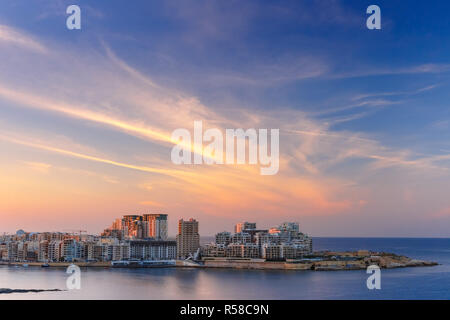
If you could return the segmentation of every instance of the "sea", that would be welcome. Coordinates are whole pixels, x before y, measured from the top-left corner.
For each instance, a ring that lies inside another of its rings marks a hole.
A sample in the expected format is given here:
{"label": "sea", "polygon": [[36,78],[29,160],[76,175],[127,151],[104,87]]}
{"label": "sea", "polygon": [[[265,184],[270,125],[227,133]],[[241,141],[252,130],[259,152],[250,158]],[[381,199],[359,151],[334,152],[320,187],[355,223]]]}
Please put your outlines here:
{"label": "sea", "polygon": [[368,290],[366,283],[369,276],[365,270],[343,271],[285,271],[263,270],[205,269],[175,268],[125,269],[113,269],[81,268],[81,286],[79,290],[65,290],[68,276],[65,269],[59,268],[21,267],[0,266],[0,288],[21,289],[60,289],[66,291],[49,292],[0,294],[0,299],[165,299],[185,299],[189,300],[206,299],[244,299],[257,300],[280,299],[284,300],[311,299],[349,299],[353,300],[370,299],[450,299],[450,239],[426,238],[313,238],[314,250],[337,250],[342,251],[363,249],[396,253],[414,258],[438,262],[439,266],[427,267],[418,267],[381,270],[381,289]]}

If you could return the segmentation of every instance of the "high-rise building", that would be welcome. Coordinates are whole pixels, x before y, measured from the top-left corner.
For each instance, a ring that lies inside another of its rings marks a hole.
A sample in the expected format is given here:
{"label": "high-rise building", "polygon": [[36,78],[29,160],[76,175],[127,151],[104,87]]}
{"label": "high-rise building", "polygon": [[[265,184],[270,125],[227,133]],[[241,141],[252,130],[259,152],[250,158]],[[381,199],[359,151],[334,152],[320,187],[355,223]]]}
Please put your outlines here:
{"label": "high-rise building", "polygon": [[124,216],[123,216],[121,225],[122,227],[122,234],[123,234],[125,238],[139,238],[137,239],[143,238],[143,229],[142,216],[138,215],[126,215]]}
{"label": "high-rise building", "polygon": [[138,215],[126,215],[121,219],[116,219],[111,226],[105,229],[101,235],[103,237],[113,237],[121,240],[126,239],[138,239],[153,238],[156,240],[167,240],[168,236],[168,226],[167,222],[168,218],[168,214],[145,214],[144,216]]}
{"label": "high-rise building", "polygon": [[239,233],[245,230],[251,230],[256,229],[256,223],[246,222],[240,222],[242,223],[237,223],[235,226],[235,233]]}
{"label": "high-rise building", "polygon": [[167,240],[168,236],[168,214],[143,214],[143,220],[145,227],[144,238],[153,238],[157,240]]}
{"label": "high-rise building", "polygon": [[179,220],[178,227],[178,233],[176,237],[177,245],[177,254],[179,258],[185,258],[192,254],[192,255],[196,253],[200,246],[199,225],[197,220],[191,218],[189,221],[184,221],[183,219]]}

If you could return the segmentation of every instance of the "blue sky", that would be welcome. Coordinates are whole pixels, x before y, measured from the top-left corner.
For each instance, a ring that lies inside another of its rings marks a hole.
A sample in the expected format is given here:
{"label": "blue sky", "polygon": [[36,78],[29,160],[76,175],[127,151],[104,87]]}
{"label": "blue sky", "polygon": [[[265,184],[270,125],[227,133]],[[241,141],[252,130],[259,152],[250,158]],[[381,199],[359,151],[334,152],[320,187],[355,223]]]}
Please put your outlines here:
{"label": "blue sky", "polygon": [[[450,236],[450,205],[446,191],[449,187],[450,122],[449,91],[450,62],[448,2],[437,1],[133,1],[133,5],[125,1],[41,1],[5,1],[0,4],[0,40],[0,59],[0,88],[7,88],[0,96],[0,122],[8,134],[30,137],[55,147],[67,146],[82,153],[134,164],[167,167],[167,146],[140,138],[104,125],[99,115],[150,126],[168,132],[199,117],[212,123],[280,127],[282,155],[287,168],[275,182],[280,190],[269,190],[265,181],[257,180],[255,189],[272,193],[266,207],[224,205],[219,214],[211,204],[195,206],[184,198],[173,208],[168,195],[172,189],[189,199],[192,195],[174,182],[151,176],[153,193],[146,194],[138,186],[147,185],[142,174],[57,155],[33,151],[10,143],[4,145],[2,168],[11,168],[17,163],[27,163],[52,176],[54,188],[66,179],[57,168],[69,168],[94,173],[102,179],[119,182],[107,187],[98,185],[91,180],[74,182],[74,189],[102,190],[102,201],[108,202],[99,217],[90,222],[94,231],[123,211],[153,210],[151,203],[158,203],[156,210],[167,210],[175,219],[186,214],[196,216],[215,231],[245,215],[270,226],[280,219],[300,220],[311,233],[319,235],[359,235]],[[82,8],[82,31],[70,31],[65,28],[66,6],[77,3]],[[368,30],[365,25],[367,7],[373,3],[381,7],[382,30]],[[37,210],[41,215],[46,211],[54,229],[61,226],[53,217],[66,214],[60,210],[63,203],[47,204]],[[25,210],[18,201],[1,209],[6,217],[21,216]],[[283,174],[297,179],[299,194],[292,195],[283,186]],[[109,201],[117,194],[131,194],[116,211]],[[96,117],[74,115],[67,111],[76,107],[97,112]],[[237,199],[228,186],[216,186],[215,192]],[[225,181],[233,177],[224,170],[214,167],[215,173]],[[55,101],[68,104],[64,112],[54,110]],[[80,210],[93,213],[91,198]],[[245,182],[234,182],[233,187],[248,190]],[[200,179],[211,173],[196,171]],[[250,204],[261,200],[248,195]],[[16,228],[11,218],[7,228]],[[31,178],[38,184],[43,177]],[[60,196],[70,198],[71,192]],[[75,219],[70,224],[82,223]]]}

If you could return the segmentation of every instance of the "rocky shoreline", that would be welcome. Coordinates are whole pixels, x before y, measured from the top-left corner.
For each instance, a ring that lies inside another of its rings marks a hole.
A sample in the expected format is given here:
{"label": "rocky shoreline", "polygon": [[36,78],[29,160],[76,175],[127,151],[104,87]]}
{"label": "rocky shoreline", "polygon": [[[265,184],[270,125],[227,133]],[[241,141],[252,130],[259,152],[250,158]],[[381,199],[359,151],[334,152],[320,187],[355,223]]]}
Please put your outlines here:
{"label": "rocky shoreline", "polygon": [[177,266],[215,268],[247,269],[270,270],[301,270],[324,271],[359,270],[364,270],[371,265],[376,265],[383,269],[387,269],[413,267],[425,267],[438,265],[438,262],[427,261],[415,259],[391,253],[379,252],[372,252],[364,250],[349,252],[332,252],[330,251],[316,252],[302,259],[279,261],[269,261],[262,259],[236,259],[222,258],[204,259],[200,264],[188,263],[177,263]]}
{"label": "rocky shoreline", "polygon": [[14,289],[4,288],[0,288],[0,294],[22,293],[31,293],[50,292],[56,292],[63,291],[65,290],[57,289]]}
{"label": "rocky shoreline", "polygon": [[391,253],[381,252],[371,252],[363,250],[353,252],[325,252],[317,253],[317,256],[323,258],[323,260],[313,263],[311,267],[312,270],[320,271],[331,270],[346,270],[351,269],[355,270],[364,269],[371,265],[376,265],[383,269],[403,268],[410,267],[420,267],[435,266],[439,264],[437,262],[414,259],[404,256]]}

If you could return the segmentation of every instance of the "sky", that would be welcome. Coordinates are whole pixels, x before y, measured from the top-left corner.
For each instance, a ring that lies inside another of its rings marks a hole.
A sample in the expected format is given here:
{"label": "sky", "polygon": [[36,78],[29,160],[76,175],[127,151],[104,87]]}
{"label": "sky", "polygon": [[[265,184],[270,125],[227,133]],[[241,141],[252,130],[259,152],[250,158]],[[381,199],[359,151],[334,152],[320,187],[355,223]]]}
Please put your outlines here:
{"label": "sky", "polygon": [[[255,221],[260,228],[273,227],[284,221],[297,221],[303,231],[313,236],[450,237],[450,41],[449,3],[442,1],[341,1],[335,0],[283,1],[217,1],[213,0],[151,1],[94,1],[0,0],[0,232],[82,229],[97,234],[123,214],[169,213],[169,235],[175,235],[177,219],[196,218],[200,223],[200,235],[210,235],[225,230],[232,231],[236,221]],[[172,132],[179,127],[192,131],[194,121],[202,121],[205,128],[276,128],[280,130],[280,169],[276,175],[263,176],[255,165],[176,165],[171,162]],[[66,8],[74,3],[81,7],[81,30],[68,30]],[[381,30],[368,30],[366,9],[371,3],[381,7]]]}

